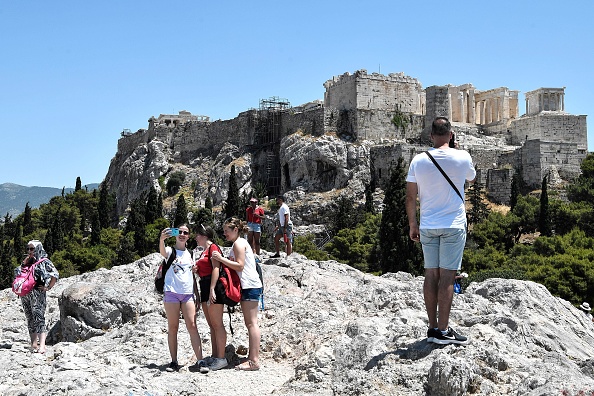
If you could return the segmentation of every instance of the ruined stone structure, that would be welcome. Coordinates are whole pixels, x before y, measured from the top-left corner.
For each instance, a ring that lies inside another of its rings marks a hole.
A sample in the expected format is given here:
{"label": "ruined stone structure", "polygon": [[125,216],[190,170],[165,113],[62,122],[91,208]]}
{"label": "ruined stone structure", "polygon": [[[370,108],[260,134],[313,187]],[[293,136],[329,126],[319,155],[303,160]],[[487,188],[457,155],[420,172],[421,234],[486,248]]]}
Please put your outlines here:
{"label": "ruined stone structure", "polygon": [[[544,176],[553,171],[564,180],[571,180],[579,174],[581,161],[587,154],[586,116],[566,114],[564,104],[564,88],[542,88],[526,93],[526,115],[519,115],[518,92],[502,87],[481,91],[471,84],[422,87],[418,80],[399,72],[386,75],[359,70],[352,74],[348,72],[325,81],[324,101],[316,100],[293,108],[286,99],[272,98],[261,101],[260,108],[241,112],[235,119],[211,122],[207,116],[196,116],[184,110],[177,115],[161,115],[157,118],[151,117],[148,129],[125,135],[118,141],[118,155],[125,155],[139,145],[157,138],[172,150],[174,160],[186,164],[219,151],[227,143],[237,146],[241,152],[251,154],[252,183],[262,182],[272,194],[283,192],[299,187],[302,180],[291,175],[291,168],[280,150],[283,139],[297,132],[313,137],[334,134],[347,142],[366,145],[373,171],[379,186],[387,180],[390,166],[401,155],[407,164],[416,153],[426,150],[431,123],[436,116],[447,116],[452,122],[460,147],[469,151],[491,198],[502,203],[509,201],[509,189],[513,169],[521,169],[524,181],[531,187],[538,188]],[[310,164],[326,174],[334,174],[330,162]],[[308,183],[322,190],[338,188],[333,184]]]}

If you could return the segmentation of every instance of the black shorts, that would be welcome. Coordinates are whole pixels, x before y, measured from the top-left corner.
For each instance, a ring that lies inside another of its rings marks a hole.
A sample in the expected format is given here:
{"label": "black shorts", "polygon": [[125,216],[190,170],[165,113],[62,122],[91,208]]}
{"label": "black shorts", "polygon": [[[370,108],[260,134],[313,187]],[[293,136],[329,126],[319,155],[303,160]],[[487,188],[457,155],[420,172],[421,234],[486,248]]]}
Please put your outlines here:
{"label": "black shorts", "polygon": [[[200,278],[199,284],[200,292],[200,302],[206,302],[209,300],[210,292],[210,285],[212,276],[208,274],[208,276]],[[218,302],[218,301],[214,303],[222,304]]]}

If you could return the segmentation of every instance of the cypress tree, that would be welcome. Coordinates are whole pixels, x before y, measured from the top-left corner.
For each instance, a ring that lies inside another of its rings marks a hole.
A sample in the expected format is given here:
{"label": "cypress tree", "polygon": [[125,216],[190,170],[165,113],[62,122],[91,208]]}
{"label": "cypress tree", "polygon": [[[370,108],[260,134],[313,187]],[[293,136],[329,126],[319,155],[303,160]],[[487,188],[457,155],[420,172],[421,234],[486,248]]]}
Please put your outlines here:
{"label": "cypress tree", "polygon": [[549,204],[547,188],[547,176],[545,175],[542,181],[540,201],[539,226],[540,234],[543,236],[552,236],[552,221],[550,217],[549,208]]}
{"label": "cypress tree", "polygon": [[14,266],[11,256],[12,256],[10,246],[8,242],[5,243],[4,241],[0,240],[0,289],[5,289],[11,287],[12,280],[13,276]]}
{"label": "cypress tree", "polygon": [[29,202],[27,202],[25,208],[23,218],[23,234],[25,235],[29,235],[33,233],[34,229],[32,221],[31,212],[31,207],[29,206]]}
{"label": "cypress tree", "polygon": [[403,164],[403,158],[399,157],[396,166],[391,166],[389,183],[385,192],[384,205],[379,231],[379,262],[382,273],[403,271],[416,275],[422,274],[422,259],[420,250],[409,237],[409,230],[405,204],[406,196],[406,191],[405,170]]}
{"label": "cypress tree", "polygon": [[471,204],[471,208],[468,213],[468,220],[469,224],[475,224],[480,222],[488,217],[490,211],[487,205],[484,200],[484,190],[482,184],[477,181],[469,187],[468,192],[468,200]]}
{"label": "cypress tree", "polygon": [[162,216],[158,212],[158,196],[155,188],[152,185],[148,193],[146,207],[145,220],[148,225],[153,222],[158,218]]}
{"label": "cypress tree", "polygon": [[110,222],[108,200],[108,193],[107,188],[105,183],[100,184],[99,196],[99,200],[97,208],[98,219],[99,221],[99,225],[101,229],[110,227]]}
{"label": "cypress tree", "polygon": [[237,183],[235,169],[235,165],[232,165],[231,168],[229,180],[229,185],[227,199],[225,203],[224,208],[225,217],[228,218],[234,216],[238,216],[242,218],[240,214],[240,204],[239,189]]}
{"label": "cypress tree", "polygon": [[158,195],[157,201],[157,205],[156,212],[159,218],[163,217],[163,195],[161,191]]}
{"label": "cypress tree", "polygon": [[174,222],[174,226],[178,227],[177,226],[188,222],[188,211],[186,203],[183,194],[180,194],[180,195],[177,200],[176,204],[176,208]]}
{"label": "cypress tree", "polygon": [[23,236],[21,222],[18,217],[14,223],[13,234],[13,252],[14,256],[17,260],[21,258],[24,251],[25,245],[23,241]]}
{"label": "cypress tree", "polygon": [[101,228],[99,222],[99,218],[98,213],[94,213],[92,216],[91,223],[91,237],[90,239],[91,245],[96,245],[100,244],[101,240],[100,236],[101,234]]}
{"label": "cypress tree", "polygon": [[82,186],[81,180],[80,177],[77,177],[76,180],[75,188],[75,192],[81,190]]}
{"label": "cypress tree", "polygon": [[146,211],[142,198],[137,198],[130,205],[130,210],[125,229],[125,234],[134,233],[134,249],[140,256],[144,255],[146,248],[145,237],[145,230],[146,224],[144,214]]}

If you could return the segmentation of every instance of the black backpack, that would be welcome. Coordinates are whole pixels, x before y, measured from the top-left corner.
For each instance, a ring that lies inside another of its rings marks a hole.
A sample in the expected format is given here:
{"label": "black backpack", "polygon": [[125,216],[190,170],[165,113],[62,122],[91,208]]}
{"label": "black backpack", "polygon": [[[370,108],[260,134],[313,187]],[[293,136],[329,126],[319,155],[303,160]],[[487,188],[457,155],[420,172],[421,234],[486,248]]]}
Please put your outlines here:
{"label": "black backpack", "polygon": [[171,266],[173,262],[176,258],[176,249],[172,247],[172,252],[167,260],[163,259],[163,261],[159,268],[155,277],[154,284],[155,282],[155,288],[158,293],[163,294],[164,290],[165,276],[168,270]]}

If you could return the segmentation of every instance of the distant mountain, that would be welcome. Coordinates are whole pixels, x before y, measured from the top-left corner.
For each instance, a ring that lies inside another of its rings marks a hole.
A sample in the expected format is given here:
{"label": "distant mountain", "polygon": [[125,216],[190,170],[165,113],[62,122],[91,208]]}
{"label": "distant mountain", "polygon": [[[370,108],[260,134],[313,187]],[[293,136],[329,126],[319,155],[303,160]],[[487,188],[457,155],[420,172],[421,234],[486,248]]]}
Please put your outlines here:
{"label": "distant mountain", "polygon": [[[6,213],[10,214],[13,218],[23,212],[28,201],[31,208],[38,208],[41,204],[49,202],[52,197],[62,194],[62,188],[44,187],[36,187],[38,186],[28,187],[10,183],[4,183],[0,185],[0,218],[3,220]],[[92,184],[88,184],[82,187],[90,191],[99,187],[97,182]],[[71,188],[66,188],[64,193],[69,193],[75,190]]]}

